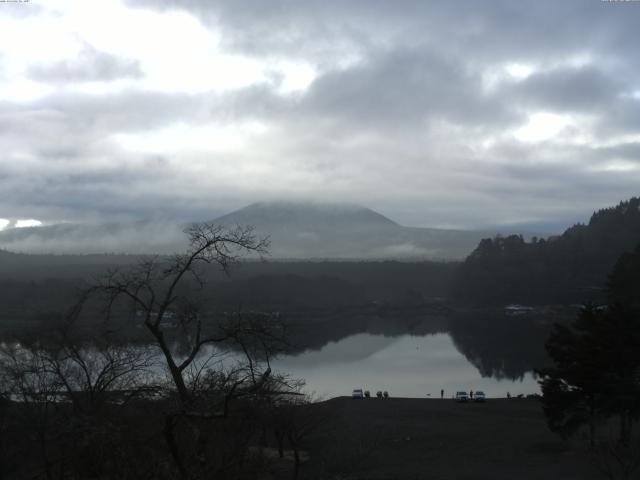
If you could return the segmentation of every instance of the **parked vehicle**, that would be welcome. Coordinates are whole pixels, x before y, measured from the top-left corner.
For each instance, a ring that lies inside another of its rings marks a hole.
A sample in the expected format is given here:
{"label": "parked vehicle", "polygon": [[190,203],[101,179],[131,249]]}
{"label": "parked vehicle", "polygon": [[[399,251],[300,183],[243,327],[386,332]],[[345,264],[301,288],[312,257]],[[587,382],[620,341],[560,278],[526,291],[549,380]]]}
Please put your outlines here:
{"label": "parked vehicle", "polygon": [[377,391],[376,394],[377,398],[381,399],[383,398],[383,394],[382,391]]}
{"label": "parked vehicle", "polygon": [[362,389],[354,389],[352,392],[352,399],[364,399],[364,394]]}
{"label": "parked vehicle", "polygon": [[482,391],[476,391],[474,395],[474,401],[477,402],[485,402],[486,396],[485,398],[485,393]]}
{"label": "parked vehicle", "polygon": [[468,402],[468,393],[465,391],[457,391],[455,395],[455,401],[458,402]]}
{"label": "parked vehicle", "polygon": [[370,392],[369,390],[365,390],[364,393],[365,398],[370,398]]}

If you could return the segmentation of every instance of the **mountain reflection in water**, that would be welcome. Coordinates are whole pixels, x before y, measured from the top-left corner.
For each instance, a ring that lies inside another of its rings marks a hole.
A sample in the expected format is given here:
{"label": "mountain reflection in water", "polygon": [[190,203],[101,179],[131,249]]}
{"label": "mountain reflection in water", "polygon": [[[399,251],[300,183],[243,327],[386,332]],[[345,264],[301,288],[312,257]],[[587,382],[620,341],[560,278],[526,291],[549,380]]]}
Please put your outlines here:
{"label": "mountain reflection in water", "polygon": [[544,345],[554,321],[561,320],[561,313],[541,310],[518,316],[507,315],[500,309],[486,310],[448,311],[437,314],[415,311],[410,316],[406,310],[398,315],[365,315],[347,318],[335,318],[300,322],[300,329],[292,328],[294,342],[299,348],[290,355],[281,357],[276,364],[279,369],[307,381],[307,391],[314,391],[320,396],[349,395],[353,388],[369,389],[373,394],[378,390],[388,390],[391,395],[414,397],[439,397],[442,388],[448,397],[456,390],[483,390],[490,397],[504,397],[508,392],[514,395],[540,392],[532,372],[547,362]]}
{"label": "mountain reflection in water", "polygon": [[515,380],[511,379],[483,376],[478,368],[471,363],[457,349],[450,335],[441,333],[423,336],[403,335],[392,337],[367,333],[359,333],[328,344],[318,350],[309,350],[297,355],[280,357],[275,363],[276,369],[291,373],[294,377],[307,379],[307,390],[322,398],[349,395],[353,388],[369,389],[374,396],[377,390],[388,390],[391,396],[439,398],[441,389],[445,389],[445,396],[449,398],[457,390],[482,390],[490,397],[504,397],[508,391],[513,395],[521,393],[525,394],[538,392],[539,388],[531,373],[523,373],[521,378]]}
{"label": "mountain reflection in water", "polygon": [[394,395],[423,397],[428,394],[439,397],[441,388],[450,394],[452,390],[483,390],[490,396],[505,396],[508,391],[512,394],[539,392],[539,388],[532,374],[533,370],[544,366],[547,361],[544,346],[553,322],[572,317],[575,312],[544,309],[531,310],[522,315],[510,315],[501,309],[463,310],[443,309],[436,311],[416,308],[396,310],[389,309],[368,314],[315,318],[301,318],[290,328],[292,342],[297,348],[288,356],[281,357],[278,363],[280,369],[307,380],[308,388],[324,396],[348,395],[353,388],[361,387],[370,391],[385,390],[393,391]]}

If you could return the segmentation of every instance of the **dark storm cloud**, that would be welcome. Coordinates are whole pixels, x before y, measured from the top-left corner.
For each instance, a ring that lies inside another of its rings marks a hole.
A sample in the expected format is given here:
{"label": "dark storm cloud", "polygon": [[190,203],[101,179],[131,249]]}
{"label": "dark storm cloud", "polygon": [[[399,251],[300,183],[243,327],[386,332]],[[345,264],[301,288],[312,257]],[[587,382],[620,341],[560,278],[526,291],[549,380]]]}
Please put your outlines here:
{"label": "dark storm cloud", "polygon": [[627,143],[622,143],[609,147],[601,147],[592,149],[597,154],[602,158],[616,158],[625,160],[636,163],[640,166],[640,142],[625,142]]}
{"label": "dark storm cloud", "polygon": [[[50,209],[63,218],[79,218],[85,213],[101,212],[108,215],[114,213],[148,214],[152,203],[170,205],[175,202],[158,202],[159,198],[168,197],[164,179],[175,174],[160,155],[143,156],[127,154],[112,138],[113,134],[165,127],[183,118],[196,122],[198,106],[203,100],[180,94],[158,94],[131,91],[114,95],[96,96],[82,94],[54,95],[28,105],[4,102],[0,116],[0,145],[5,153],[0,166],[0,176],[12,179],[3,188],[3,212],[12,211],[14,216],[27,215],[31,212]],[[148,188],[150,184],[157,184],[156,189]]]}
{"label": "dark storm cloud", "polygon": [[[12,179],[0,205],[27,213],[30,206],[46,217],[46,204],[59,211],[140,214],[161,210],[179,216],[206,215],[214,208],[231,208],[272,196],[331,196],[391,212],[400,223],[422,225],[479,226],[544,216],[570,218],[636,193],[639,172],[607,170],[615,161],[636,162],[639,154],[636,140],[613,137],[639,134],[640,122],[640,59],[636,51],[640,38],[640,6],[594,1],[489,2],[463,1],[280,1],[128,0],[128,5],[162,11],[181,10],[197,15],[203,25],[220,34],[221,50],[273,63],[273,77],[246,87],[192,94],[149,91],[134,87],[96,94],[62,86],[76,83],[144,80],[144,60],[120,58],[87,46],[77,58],[29,67],[30,78],[57,87],[50,95],[28,102],[0,103],[0,147],[7,153],[0,165],[0,178]],[[119,134],[143,134],[183,123],[194,128],[205,125],[235,125],[252,120],[266,125],[268,133],[246,147],[221,154],[201,154],[129,152],[113,137]],[[566,115],[571,123],[558,137],[532,144],[514,139],[514,132],[540,111]],[[279,90],[285,75],[276,68],[278,58],[307,62],[318,74],[309,87],[288,95]],[[593,127],[580,145],[572,144],[571,131],[579,132],[585,117]],[[508,64],[529,65],[533,72],[526,78],[508,76]]]}
{"label": "dark storm cloud", "polygon": [[[179,171],[164,158],[152,155],[134,157],[113,149],[103,152],[98,152],[87,149],[76,151],[74,157],[80,160],[69,162],[69,158],[51,159],[37,171],[30,170],[24,174],[17,173],[4,162],[0,162],[0,179],[9,177],[13,180],[3,187],[4,200],[0,203],[4,210],[13,212],[13,217],[22,218],[48,214],[61,219],[98,219],[102,216],[109,217],[125,216],[129,218],[149,217],[160,215],[167,218],[176,218],[186,221],[212,218],[226,212],[215,205],[207,205],[207,200],[182,202],[176,199],[171,183],[166,180],[179,175]],[[101,159],[105,153],[109,153],[109,164],[92,165],[96,158]]]}
{"label": "dark storm cloud", "polygon": [[164,127],[179,121],[196,124],[210,118],[209,101],[207,95],[197,95],[148,92],[137,90],[128,90],[104,95],[95,95],[71,92],[54,94],[28,104],[11,102],[0,102],[1,111],[0,116],[0,144],[5,143],[36,150],[44,158],[57,157],[66,152],[71,156],[78,156],[77,151],[87,148],[90,143],[106,139],[111,135],[123,132],[133,132]]}
{"label": "dark storm cloud", "polygon": [[548,210],[544,218],[551,219],[566,214],[568,218],[576,218],[576,212],[584,211],[589,212],[624,198],[637,195],[640,182],[640,168],[631,168],[620,171],[615,168],[623,161],[623,168],[634,163],[639,167],[638,144],[630,143],[612,147],[595,147],[587,145],[551,145],[539,147],[532,153],[521,147],[503,148],[495,152],[496,156],[503,159],[500,168],[501,172],[498,176],[505,180],[489,187],[486,192],[509,203],[527,205],[523,200],[527,199],[542,212]]}
{"label": "dark storm cloud", "polygon": [[65,83],[99,81],[109,81],[129,77],[138,78],[143,75],[139,63],[135,60],[120,58],[110,54],[99,51],[89,45],[85,44],[83,48],[75,58],[52,63],[32,66],[28,70],[28,76],[34,80],[49,83]]}
{"label": "dark storm cloud", "polygon": [[501,93],[505,95],[513,95],[513,99],[522,105],[559,111],[597,111],[616,101],[620,93],[627,91],[634,86],[629,79],[624,79],[613,72],[606,72],[597,67],[589,66],[580,68],[565,67],[534,74]]}
{"label": "dark storm cloud", "polygon": [[[365,1],[343,2],[336,1],[210,2],[195,0],[129,0],[130,5],[170,9],[183,9],[199,16],[204,23],[222,30],[224,45],[243,53],[269,55],[280,53],[314,58],[321,65],[330,65],[334,48],[363,59],[350,67],[336,70],[331,68],[313,84],[303,106],[327,115],[334,114],[369,123],[376,120],[389,123],[441,116],[457,122],[476,123],[518,119],[511,110],[530,108],[580,111],[600,109],[623,92],[640,84],[640,57],[631,54],[640,38],[637,28],[640,9],[606,2],[531,2],[525,5],[508,1],[478,2]],[[482,75],[495,72],[505,62],[542,63],[543,70],[516,85],[501,86],[493,96],[482,90]],[[574,68],[566,64],[582,56],[593,57],[593,64]],[[621,110],[616,113],[619,123],[636,120],[632,113]]]}
{"label": "dark storm cloud", "polygon": [[0,203],[2,212],[12,212],[13,217],[34,216],[61,218],[81,218],[84,214],[95,215],[99,212],[105,215],[121,214],[145,216],[159,212],[185,219],[212,218],[223,213],[219,204],[212,204],[210,198],[197,198],[199,189],[195,189],[185,198],[180,197],[185,185],[176,185],[171,182],[189,169],[173,167],[167,156],[125,152],[113,138],[113,134],[142,132],[166,127],[181,122],[195,126],[227,116],[214,107],[218,97],[205,94],[197,95],[157,93],[132,90],[100,96],[76,93],[52,95],[30,104],[0,102],[0,147],[5,152],[0,163],[0,178],[11,178],[3,187],[3,199]]}
{"label": "dark storm cloud", "polygon": [[312,113],[328,116],[344,117],[358,128],[370,123],[405,128],[409,125],[414,127],[424,125],[426,120],[442,118],[457,123],[478,123],[491,124],[511,117],[498,98],[483,95],[481,77],[466,70],[465,65],[448,60],[430,52],[402,50],[382,53],[355,67],[322,76],[314,83],[302,104],[302,108]]}
{"label": "dark storm cloud", "polygon": [[[605,135],[624,134],[640,134],[640,98],[631,98],[622,96],[614,103],[609,106],[602,116],[600,124],[601,134]],[[637,86],[640,86],[640,82],[638,82]]]}
{"label": "dark storm cloud", "polygon": [[375,47],[378,40],[393,39],[394,43],[408,46],[426,42],[437,45],[438,51],[468,53],[468,61],[483,61],[516,57],[523,59],[539,59],[540,55],[560,55],[578,50],[611,53],[616,50],[623,56],[635,49],[629,37],[636,38],[637,14],[633,5],[613,5],[606,2],[571,0],[560,2],[548,0],[524,4],[507,0],[480,2],[470,0],[438,1],[404,0],[392,2],[381,0],[358,0],[346,2],[339,0],[311,0],[303,2],[288,0],[265,2],[260,0],[211,2],[204,0],[128,0],[127,4],[162,9],[182,9],[198,16],[207,24],[215,24],[228,34],[226,41],[244,51],[260,52],[270,55],[275,51],[294,51],[330,43],[351,36],[360,46],[364,41]]}

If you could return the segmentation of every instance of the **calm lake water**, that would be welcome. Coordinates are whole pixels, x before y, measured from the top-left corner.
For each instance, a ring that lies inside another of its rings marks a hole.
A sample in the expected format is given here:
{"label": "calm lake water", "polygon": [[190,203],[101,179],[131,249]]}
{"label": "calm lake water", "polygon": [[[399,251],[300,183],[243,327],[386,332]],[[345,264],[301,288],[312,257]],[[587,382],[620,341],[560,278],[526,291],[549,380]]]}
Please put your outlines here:
{"label": "calm lake water", "polygon": [[377,390],[387,390],[391,396],[423,398],[428,397],[439,398],[441,389],[445,389],[445,397],[450,397],[458,390],[483,390],[488,397],[505,397],[508,391],[513,395],[539,392],[538,384],[531,373],[525,374],[521,380],[501,379],[482,377],[478,369],[457,350],[449,334],[444,333],[424,336],[403,335],[389,336],[360,333],[329,343],[319,350],[307,351],[297,355],[283,357],[274,362],[274,366],[281,371],[306,380],[306,391],[318,398],[326,398],[349,395],[354,388],[370,390],[373,396]]}

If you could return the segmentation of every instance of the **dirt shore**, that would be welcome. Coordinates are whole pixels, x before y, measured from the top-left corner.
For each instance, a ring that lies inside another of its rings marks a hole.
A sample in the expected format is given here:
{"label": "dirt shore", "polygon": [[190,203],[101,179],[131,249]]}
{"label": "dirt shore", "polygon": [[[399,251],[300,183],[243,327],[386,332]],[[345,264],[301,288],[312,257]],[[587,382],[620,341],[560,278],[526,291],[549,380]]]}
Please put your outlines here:
{"label": "dirt shore", "polygon": [[304,477],[317,478],[424,479],[510,479],[581,480],[603,478],[594,466],[581,438],[567,443],[548,430],[539,401],[534,399],[488,399],[486,403],[459,404],[450,399],[374,399],[354,400],[344,396],[314,405],[325,420],[308,439],[310,450],[316,452],[303,467]]}

